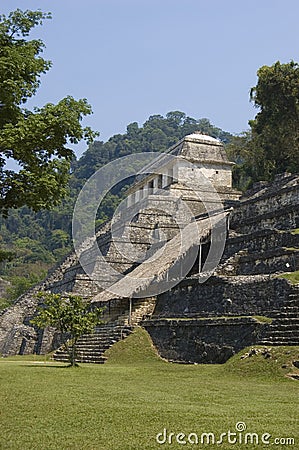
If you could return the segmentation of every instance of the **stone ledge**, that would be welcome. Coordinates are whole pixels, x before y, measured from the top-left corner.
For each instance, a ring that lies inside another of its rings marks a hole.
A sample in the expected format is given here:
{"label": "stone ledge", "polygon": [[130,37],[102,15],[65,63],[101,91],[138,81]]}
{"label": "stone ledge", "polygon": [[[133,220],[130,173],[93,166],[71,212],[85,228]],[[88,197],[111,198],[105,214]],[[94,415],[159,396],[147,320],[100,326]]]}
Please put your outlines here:
{"label": "stone ledge", "polygon": [[264,328],[268,326],[251,317],[246,318],[223,319],[183,320],[176,319],[170,320],[150,320],[143,323],[144,327],[150,335],[155,346],[162,357],[168,360],[187,363],[224,363],[232,356],[243,348],[256,343],[262,337]]}

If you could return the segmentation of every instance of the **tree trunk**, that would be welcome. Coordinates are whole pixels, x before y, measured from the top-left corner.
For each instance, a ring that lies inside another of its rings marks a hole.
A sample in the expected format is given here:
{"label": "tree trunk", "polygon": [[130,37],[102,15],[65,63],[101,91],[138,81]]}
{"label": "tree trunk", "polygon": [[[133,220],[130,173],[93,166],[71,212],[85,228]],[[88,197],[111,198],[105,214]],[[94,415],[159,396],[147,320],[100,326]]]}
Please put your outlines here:
{"label": "tree trunk", "polygon": [[75,367],[79,365],[76,362],[77,351],[76,350],[76,345],[77,339],[74,339],[73,341],[71,350],[70,355],[70,365],[73,367]]}
{"label": "tree trunk", "polygon": [[78,366],[78,364],[76,362],[76,354],[77,356],[76,347],[76,341],[78,340],[73,340],[71,347],[66,341],[64,344],[64,346],[68,354],[69,365],[72,367]]}

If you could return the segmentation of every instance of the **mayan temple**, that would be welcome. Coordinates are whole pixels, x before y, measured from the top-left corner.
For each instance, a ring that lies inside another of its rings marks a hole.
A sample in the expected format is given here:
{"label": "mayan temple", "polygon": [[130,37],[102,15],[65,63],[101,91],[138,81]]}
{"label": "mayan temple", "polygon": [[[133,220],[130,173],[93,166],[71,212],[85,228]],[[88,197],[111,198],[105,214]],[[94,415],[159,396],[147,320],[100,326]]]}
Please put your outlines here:
{"label": "mayan temple", "polygon": [[[299,175],[281,174],[272,182],[259,182],[243,195],[232,187],[232,163],[228,160],[222,142],[209,136],[195,133],[184,138],[155,160],[139,174],[114,222],[105,223],[96,231],[96,241],[85,241],[79,253],[70,253],[61,264],[54,268],[45,280],[22,296],[0,315],[0,351],[3,355],[44,353],[55,350],[54,359],[66,361],[59,334],[53,328],[39,332],[30,323],[38,307],[37,292],[76,293],[90,301],[93,308],[105,306],[104,324],[96,328],[94,334],[82,336],[78,343],[78,362],[105,363],[104,351],[118,341],[127,337],[136,325],[146,328],[160,355],[167,360],[189,363],[223,363],[234,354],[247,346],[258,344],[271,345],[299,345],[299,286],[292,284],[284,274],[299,270]],[[104,258],[97,257],[99,248]],[[88,264],[89,270],[85,270],[84,264]]]}

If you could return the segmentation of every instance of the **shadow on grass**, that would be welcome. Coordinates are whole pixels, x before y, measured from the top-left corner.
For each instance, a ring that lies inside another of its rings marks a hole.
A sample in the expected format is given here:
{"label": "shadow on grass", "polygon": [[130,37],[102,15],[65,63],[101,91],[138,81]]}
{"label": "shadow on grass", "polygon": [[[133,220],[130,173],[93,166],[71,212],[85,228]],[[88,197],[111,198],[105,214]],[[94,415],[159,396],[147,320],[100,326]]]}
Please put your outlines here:
{"label": "shadow on grass", "polygon": [[33,363],[24,364],[23,366],[27,367],[36,368],[50,368],[69,369],[74,369],[81,368],[81,366],[80,365],[74,366],[68,365],[55,365],[50,363],[50,364],[46,362],[47,363],[39,363],[31,362]]}

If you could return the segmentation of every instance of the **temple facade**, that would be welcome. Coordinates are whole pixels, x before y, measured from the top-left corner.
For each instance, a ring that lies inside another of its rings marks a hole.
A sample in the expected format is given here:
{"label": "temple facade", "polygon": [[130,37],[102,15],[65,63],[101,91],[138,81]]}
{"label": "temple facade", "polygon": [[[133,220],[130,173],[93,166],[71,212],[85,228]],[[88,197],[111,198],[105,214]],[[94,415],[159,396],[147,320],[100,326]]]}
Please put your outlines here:
{"label": "temple facade", "polygon": [[[105,362],[105,350],[131,332],[135,325],[144,326],[161,356],[169,360],[190,363],[222,363],[242,348],[253,344],[276,345],[299,345],[299,288],[280,274],[299,271],[299,175],[284,174],[272,183],[260,183],[240,198],[240,193],[232,188],[232,164],[228,159],[222,143],[214,138],[196,132],[185,137],[140,172],[124,203],[123,212],[112,222],[103,224],[96,232],[96,241],[83,245],[81,254],[72,253],[39,284],[22,296],[10,307],[0,314],[0,352],[5,355],[16,354],[43,353],[57,349],[55,359],[64,361],[67,356],[59,349],[60,337],[54,329],[41,331],[34,328],[30,322],[38,307],[37,293],[45,291],[63,294],[73,293],[83,296],[93,307],[106,306],[105,323],[91,336],[84,336],[78,344],[78,362]],[[221,225],[225,236],[225,247],[219,263],[204,283],[205,267],[213,241],[213,229]],[[182,268],[192,252],[195,257],[190,269],[182,276]],[[85,272],[79,259],[83,256],[93,270],[91,276]],[[118,239],[113,236],[112,226],[121,230]],[[100,249],[105,261],[98,261],[96,249]],[[180,275],[179,281],[169,286],[169,279]],[[134,257],[134,253],[146,255],[144,259]],[[114,283],[119,289],[109,289]]]}
{"label": "temple facade", "polygon": [[149,171],[155,172],[141,175],[129,192],[127,202],[127,206],[129,207],[153,194],[157,194],[162,190],[167,191],[175,197],[179,197],[191,204],[194,209],[194,213],[203,213],[202,208],[195,204],[198,199],[198,193],[207,198],[211,195],[212,191],[216,191],[219,196],[221,201],[226,205],[239,199],[240,193],[232,188],[232,167],[235,164],[229,161],[222,142],[210,136],[199,133],[194,133],[186,136],[173,146],[164,154],[148,167]]}

